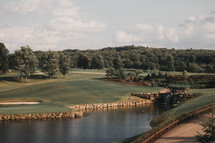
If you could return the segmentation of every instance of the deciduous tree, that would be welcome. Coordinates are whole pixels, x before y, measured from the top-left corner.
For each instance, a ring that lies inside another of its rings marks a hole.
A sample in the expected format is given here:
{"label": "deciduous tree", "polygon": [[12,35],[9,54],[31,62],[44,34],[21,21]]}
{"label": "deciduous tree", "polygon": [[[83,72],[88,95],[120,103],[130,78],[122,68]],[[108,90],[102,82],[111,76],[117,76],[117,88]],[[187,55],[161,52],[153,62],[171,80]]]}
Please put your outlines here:
{"label": "deciduous tree", "polygon": [[119,57],[113,60],[113,65],[115,69],[118,69],[123,68],[123,62],[122,61]]}
{"label": "deciduous tree", "polygon": [[83,68],[85,70],[89,65],[89,60],[87,56],[82,54],[80,54],[78,58],[78,67]]}
{"label": "deciduous tree", "polygon": [[5,47],[4,43],[0,43],[0,74],[3,73],[3,74],[6,73],[9,67],[9,64],[7,55],[9,52],[7,48]]}
{"label": "deciduous tree", "polygon": [[29,46],[25,46],[27,47],[21,47],[21,49],[20,50],[16,50],[15,53],[15,70],[21,74],[21,79],[23,83],[23,76],[25,76],[26,82],[28,82],[28,78],[30,74],[33,74],[36,70],[38,66],[38,61],[36,57],[33,52]]}
{"label": "deciduous tree", "polygon": [[172,55],[168,55],[167,58],[167,65],[168,69],[166,70],[170,71],[174,71],[175,69],[174,63],[174,59]]}
{"label": "deciduous tree", "polygon": [[64,76],[68,73],[71,65],[70,58],[69,56],[63,53],[61,53],[59,57],[59,69],[63,75]]}
{"label": "deciduous tree", "polygon": [[41,61],[40,66],[42,70],[42,72],[48,73],[47,74],[49,75],[49,79],[50,78],[55,75],[55,74],[58,70],[59,60],[59,56],[57,52],[49,51],[47,52],[46,52],[41,56],[40,63]]}
{"label": "deciduous tree", "polygon": [[95,69],[99,69],[97,70],[104,68],[104,61],[102,56],[97,54],[98,55],[93,56],[91,62],[91,67]]}

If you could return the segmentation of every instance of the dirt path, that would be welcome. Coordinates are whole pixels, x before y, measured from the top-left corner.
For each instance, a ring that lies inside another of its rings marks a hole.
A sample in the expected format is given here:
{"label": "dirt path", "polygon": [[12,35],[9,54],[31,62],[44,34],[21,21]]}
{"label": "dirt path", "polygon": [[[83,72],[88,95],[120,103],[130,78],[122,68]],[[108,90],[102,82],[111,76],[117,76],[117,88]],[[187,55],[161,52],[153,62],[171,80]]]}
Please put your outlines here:
{"label": "dirt path", "polygon": [[199,116],[189,120],[178,126],[174,128],[162,136],[157,140],[156,139],[155,143],[182,143],[187,142],[198,143],[195,136],[197,134],[197,130],[200,133],[202,133],[202,126],[198,124],[201,123],[201,120],[207,120],[208,113],[203,115]]}

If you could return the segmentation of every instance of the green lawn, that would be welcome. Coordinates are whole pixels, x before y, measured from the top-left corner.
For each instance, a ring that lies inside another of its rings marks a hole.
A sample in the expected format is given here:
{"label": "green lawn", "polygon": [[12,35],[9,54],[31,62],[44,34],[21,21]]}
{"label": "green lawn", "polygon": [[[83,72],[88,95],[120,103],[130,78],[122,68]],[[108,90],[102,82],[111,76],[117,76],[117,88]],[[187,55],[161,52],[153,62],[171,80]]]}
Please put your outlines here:
{"label": "green lawn", "polygon": [[[7,114],[18,113],[25,113],[52,112],[65,111],[70,110],[66,107],[69,105],[79,104],[102,103],[115,102],[119,101],[123,101],[127,99],[131,92],[152,92],[161,90],[163,88],[155,87],[141,87],[135,86],[116,83],[108,82],[101,79],[105,76],[104,75],[76,73],[69,73],[66,78],[62,78],[61,74],[57,74],[55,78],[50,80],[48,79],[43,80],[39,79],[30,80],[30,83],[18,83],[8,82],[15,87],[5,91],[1,91],[2,86],[0,89],[0,102],[5,101],[15,100],[20,101],[42,101],[41,104],[37,105],[0,106],[0,113],[4,114],[9,113]],[[20,85],[16,87],[15,84]],[[138,97],[132,97],[134,99]],[[0,82],[5,82],[4,80]]]}

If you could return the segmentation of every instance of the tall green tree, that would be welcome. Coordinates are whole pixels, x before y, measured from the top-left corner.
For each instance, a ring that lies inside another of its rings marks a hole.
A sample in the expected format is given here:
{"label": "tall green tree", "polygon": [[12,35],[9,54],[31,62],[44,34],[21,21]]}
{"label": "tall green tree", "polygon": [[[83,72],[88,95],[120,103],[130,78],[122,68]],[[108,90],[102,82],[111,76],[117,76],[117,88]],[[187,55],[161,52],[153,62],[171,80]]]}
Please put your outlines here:
{"label": "tall green tree", "polygon": [[198,64],[194,63],[189,63],[188,70],[190,72],[199,72],[197,73],[203,72],[203,70]]}
{"label": "tall green tree", "polygon": [[167,64],[167,68],[169,68],[166,70],[170,71],[174,71],[175,69],[174,63],[174,59],[172,55],[168,55],[167,58],[167,62],[166,60]]}
{"label": "tall green tree", "polygon": [[51,77],[55,75],[58,70],[59,60],[59,56],[57,52],[49,51],[42,54],[44,55],[41,56],[40,63],[40,67],[42,70],[42,72],[44,72],[48,74],[50,79],[51,79]]}
{"label": "tall green tree", "polygon": [[133,63],[129,60],[131,59],[126,59],[124,62],[124,67],[128,69],[129,67],[130,69],[133,65]]}
{"label": "tall green tree", "polygon": [[205,71],[208,73],[212,73],[214,70],[212,65],[207,64],[205,68]]}
{"label": "tall green tree", "polygon": [[141,69],[141,67],[142,63],[139,61],[134,61],[133,65],[135,69]]}
{"label": "tall green tree", "polygon": [[118,57],[119,58],[115,58],[113,61],[113,65],[115,69],[118,69],[123,68],[124,65],[123,64],[122,60]]}
{"label": "tall green tree", "polygon": [[97,54],[98,55],[93,56],[91,62],[91,67],[94,69],[98,69],[99,70],[103,68],[104,68],[104,61],[102,56]]}
{"label": "tall green tree", "polygon": [[84,70],[89,67],[89,60],[87,56],[82,54],[80,54],[78,58],[78,67],[85,69]]}
{"label": "tall green tree", "polygon": [[9,65],[9,69],[15,69],[15,54],[9,54],[8,57]]}
{"label": "tall green tree", "polygon": [[3,73],[3,74],[6,73],[9,67],[9,63],[7,55],[9,52],[8,50],[4,44],[5,43],[0,43],[0,74]]}
{"label": "tall green tree", "polygon": [[63,75],[64,76],[68,73],[71,65],[70,57],[64,53],[61,53],[59,57],[59,69],[60,71]]}
{"label": "tall green tree", "polygon": [[21,79],[23,83],[23,77],[24,75],[27,83],[28,81],[28,77],[35,72],[38,66],[38,60],[29,46],[25,46],[27,47],[21,47],[21,49],[20,50],[16,50],[15,53],[15,70],[21,74]]}
{"label": "tall green tree", "polygon": [[148,70],[156,70],[157,68],[156,69],[156,64],[152,62],[148,62],[146,65]]}

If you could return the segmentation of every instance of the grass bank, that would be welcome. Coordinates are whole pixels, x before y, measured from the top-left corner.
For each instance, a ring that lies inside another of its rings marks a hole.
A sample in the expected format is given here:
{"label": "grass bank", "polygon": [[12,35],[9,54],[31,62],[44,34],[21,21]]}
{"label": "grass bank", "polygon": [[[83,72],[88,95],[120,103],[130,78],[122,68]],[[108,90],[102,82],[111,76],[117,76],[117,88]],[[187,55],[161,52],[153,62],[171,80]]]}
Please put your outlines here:
{"label": "grass bank", "polygon": [[[182,103],[178,106],[177,107],[172,109],[153,119],[150,124],[152,126],[152,130],[149,131],[141,135],[135,139],[132,138],[130,138],[134,140],[130,141],[132,140],[129,141],[134,143],[138,142],[142,142],[143,141],[156,132],[164,127],[177,120],[188,115],[193,112],[197,111],[210,105],[211,105],[212,101],[212,97],[215,97],[215,88],[210,88],[212,89],[197,89],[193,90],[194,93],[198,93],[202,95],[201,96],[188,100]],[[125,143],[127,141],[123,142]]]}

